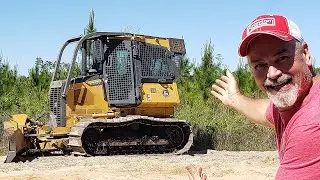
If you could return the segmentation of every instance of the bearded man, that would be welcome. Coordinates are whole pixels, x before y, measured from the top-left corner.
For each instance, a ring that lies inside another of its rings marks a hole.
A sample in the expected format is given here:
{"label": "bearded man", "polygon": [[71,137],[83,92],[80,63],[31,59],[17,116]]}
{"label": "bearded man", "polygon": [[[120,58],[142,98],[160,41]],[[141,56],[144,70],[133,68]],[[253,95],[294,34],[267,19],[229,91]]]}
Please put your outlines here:
{"label": "bearded man", "polygon": [[[231,72],[228,72],[215,82],[212,86],[211,94],[223,102],[225,105],[235,109],[256,124],[274,128],[276,133],[277,147],[279,155],[279,168],[274,179],[320,179],[320,83],[317,76],[313,70],[311,55],[308,45],[303,38],[300,29],[295,23],[284,16],[278,15],[260,15],[253,20],[242,33],[242,39],[238,51],[240,56],[246,58],[254,77],[255,81],[261,90],[268,95],[269,99],[253,99],[246,97],[240,93],[237,82]],[[202,170],[189,170],[189,172],[198,172],[193,174],[194,179],[204,179]]]}

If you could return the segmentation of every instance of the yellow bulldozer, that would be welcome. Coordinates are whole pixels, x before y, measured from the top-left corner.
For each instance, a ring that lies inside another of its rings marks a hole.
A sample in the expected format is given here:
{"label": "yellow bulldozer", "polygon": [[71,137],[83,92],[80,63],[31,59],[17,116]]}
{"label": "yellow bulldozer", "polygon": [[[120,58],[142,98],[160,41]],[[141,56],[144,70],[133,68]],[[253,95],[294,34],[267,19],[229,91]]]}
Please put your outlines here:
{"label": "yellow bulldozer", "polygon": [[[87,156],[93,156],[123,154],[180,154],[188,152],[193,142],[193,137],[191,126],[184,120],[179,120],[174,117],[175,108],[180,102],[176,80],[179,75],[179,64],[186,52],[184,40],[180,38],[169,38],[118,32],[96,32],[69,39],[63,45],[59,53],[53,73],[48,95],[49,101],[49,107],[48,118],[44,121],[33,120],[25,114],[14,114],[10,120],[4,122],[4,133],[8,136],[9,146],[8,152],[5,162],[16,162],[35,153],[64,154],[75,154]],[[57,79],[62,56],[65,49],[70,44],[76,44],[66,79]],[[74,74],[75,64],[81,58],[80,68],[82,72],[77,75]]]}

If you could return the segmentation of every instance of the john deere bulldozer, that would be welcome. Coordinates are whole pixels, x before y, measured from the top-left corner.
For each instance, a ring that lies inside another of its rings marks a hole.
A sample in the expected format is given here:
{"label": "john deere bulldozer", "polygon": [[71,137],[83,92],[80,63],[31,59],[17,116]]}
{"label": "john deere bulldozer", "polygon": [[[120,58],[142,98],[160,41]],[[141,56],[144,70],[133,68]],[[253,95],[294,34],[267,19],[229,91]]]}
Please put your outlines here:
{"label": "john deere bulldozer", "polygon": [[[76,154],[88,156],[123,154],[159,154],[163,153],[181,154],[187,152],[193,143],[193,136],[190,125],[185,121],[174,118],[174,108],[180,102],[176,80],[178,76],[179,63],[185,54],[185,47],[184,40],[179,38],[169,38],[113,32],[97,32],[69,39],[63,45],[58,56],[50,85],[49,96],[48,118],[44,121],[40,121],[29,118],[27,114],[16,114],[8,121],[4,122],[4,131],[9,139],[9,147],[6,162],[18,161],[22,157],[37,153],[51,153]],[[60,69],[61,59],[65,49],[70,44],[76,44],[66,79],[57,78]],[[75,63],[80,59],[81,73],[75,74]]]}

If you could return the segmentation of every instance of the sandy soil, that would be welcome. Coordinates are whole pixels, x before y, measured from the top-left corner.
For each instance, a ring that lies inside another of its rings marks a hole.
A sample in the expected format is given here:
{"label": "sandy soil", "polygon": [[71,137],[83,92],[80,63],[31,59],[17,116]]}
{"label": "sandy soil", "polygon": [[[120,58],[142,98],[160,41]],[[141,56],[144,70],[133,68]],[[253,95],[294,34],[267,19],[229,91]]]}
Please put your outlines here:
{"label": "sandy soil", "polygon": [[104,179],[121,180],[128,179],[132,180],[139,179],[146,179],[151,180],[164,179],[187,180],[188,178],[185,167],[190,164],[201,165],[206,173],[209,179],[274,179],[275,174],[278,166],[278,159],[277,152],[273,151],[267,152],[239,152],[217,151],[209,150],[207,154],[185,155],[176,156],[172,155],[140,155],[99,157],[54,156],[56,157],[40,157],[31,161],[15,163],[3,163],[6,157],[0,157],[0,179],[30,179],[35,180],[46,179],[50,180],[55,179],[82,179]]}

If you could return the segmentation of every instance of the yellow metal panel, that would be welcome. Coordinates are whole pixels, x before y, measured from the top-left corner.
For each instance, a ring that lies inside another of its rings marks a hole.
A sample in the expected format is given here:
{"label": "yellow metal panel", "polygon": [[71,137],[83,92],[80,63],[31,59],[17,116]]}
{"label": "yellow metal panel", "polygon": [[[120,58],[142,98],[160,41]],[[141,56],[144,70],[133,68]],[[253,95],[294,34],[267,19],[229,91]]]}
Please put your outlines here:
{"label": "yellow metal panel", "polygon": [[13,116],[12,114],[12,119],[8,121],[4,121],[3,124],[5,133],[11,134],[18,129],[23,130],[23,126],[24,126],[28,117],[26,114],[14,114]]}
{"label": "yellow metal panel", "polygon": [[78,119],[76,117],[72,116],[70,117],[65,118],[67,119],[66,123],[66,127],[73,127],[78,121]]}
{"label": "yellow metal panel", "polygon": [[93,109],[89,109],[87,110],[87,114],[101,113],[104,111],[101,109],[97,109],[91,108]]}
{"label": "yellow metal panel", "polygon": [[135,108],[135,114],[146,116],[161,117],[169,117],[173,115],[174,115],[174,108]]}
{"label": "yellow metal panel", "polygon": [[71,112],[71,114],[82,115],[86,115],[86,111],[87,113],[86,109],[75,109],[75,110]]}
{"label": "yellow metal panel", "polygon": [[69,89],[67,99],[66,116],[77,115],[89,115],[93,113],[107,113],[109,109],[108,107],[108,103],[104,100],[104,91],[102,83],[102,80],[98,79],[86,82],[71,85]]}
{"label": "yellow metal panel", "polygon": [[69,134],[69,133],[71,129],[72,128],[66,127],[56,127],[55,129],[54,127],[52,134],[55,136],[63,136]]}
{"label": "yellow metal panel", "polygon": [[144,83],[142,87],[143,91],[143,99],[141,105],[138,107],[173,107],[177,105],[180,101],[176,83],[170,84],[147,83]]}
{"label": "yellow metal panel", "polygon": [[50,129],[49,125],[45,124],[47,125],[43,125],[38,131],[39,131],[39,135],[40,134],[46,133],[50,131]]}
{"label": "yellow metal panel", "polygon": [[169,40],[168,38],[160,37],[146,36],[142,36],[136,35],[138,36],[130,37],[131,38],[127,37],[116,38],[114,39],[129,40],[133,40],[142,42],[156,45],[159,45],[168,49],[169,51],[170,49],[170,45]]}
{"label": "yellow metal panel", "polygon": [[18,123],[20,125],[24,126],[26,121],[28,117],[26,114],[16,114],[12,116],[13,120],[14,121]]}
{"label": "yellow metal panel", "polygon": [[80,91],[77,101],[77,104],[83,104],[84,103],[83,99],[84,100],[87,88],[86,90],[85,86],[84,88],[81,88]]}
{"label": "yellow metal panel", "polygon": [[157,37],[153,36],[135,35],[137,36],[129,37],[117,37],[114,39],[129,40],[133,40],[142,42],[161,46],[166,48],[170,51],[172,51],[180,53],[185,53],[185,48],[184,39],[175,38]]}
{"label": "yellow metal panel", "polygon": [[168,39],[151,39],[147,38],[146,37],[145,42],[148,43],[156,45],[159,45],[165,47],[169,50],[170,50],[170,45]]}

